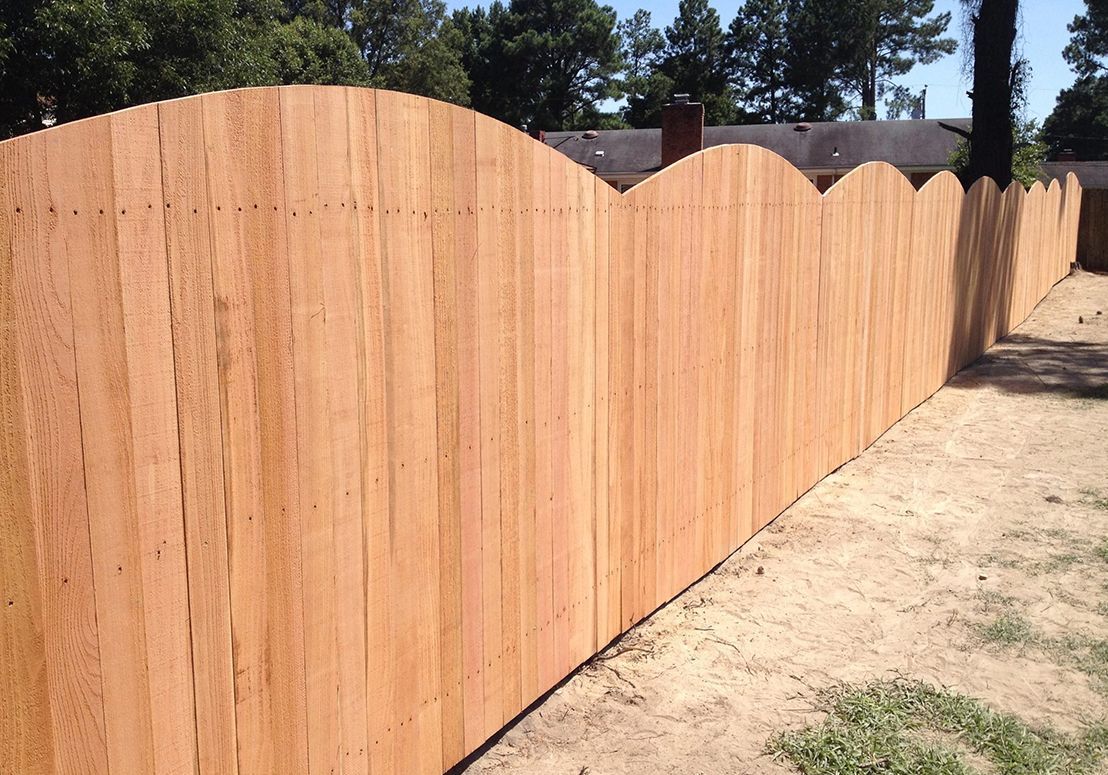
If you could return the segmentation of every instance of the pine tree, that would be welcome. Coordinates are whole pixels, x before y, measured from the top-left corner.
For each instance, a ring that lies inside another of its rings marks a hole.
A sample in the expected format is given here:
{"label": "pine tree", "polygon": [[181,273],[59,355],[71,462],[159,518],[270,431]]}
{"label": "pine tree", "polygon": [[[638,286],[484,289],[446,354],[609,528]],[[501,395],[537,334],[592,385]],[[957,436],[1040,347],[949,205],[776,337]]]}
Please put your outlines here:
{"label": "pine tree", "polygon": [[660,31],[652,26],[650,11],[640,9],[629,19],[620,22],[618,29],[622,44],[622,54],[624,61],[624,71],[620,86],[626,100],[626,105],[621,111],[622,120],[633,127],[659,126],[661,107],[671,97],[673,90],[672,80],[658,69],[665,49],[665,39]]}
{"label": "pine tree", "polygon": [[674,93],[688,93],[692,100],[702,102],[705,107],[705,122],[712,125],[733,123],[737,115],[734,98],[730,88],[727,55],[724,36],[718,13],[704,0],[680,0],[678,14],[672,25],[665,29],[667,45],[659,70],[670,79]]}
{"label": "pine tree", "polygon": [[851,0],[849,11],[850,24],[844,31],[844,42],[849,50],[840,77],[846,91],[860,100],[859,116],[864,119],[877,118],[876,104],[886,91],[894,86],[894,79],[907,73],[918,63],[927,64],[955,51],[957,44],[953,38],[943,37],[951,21],[951,13],[945,12],[930,16],[934,7],[934,0]]}
{"label": "pine tree", "polygon": [[1053,154],[1072,149],[1081,160],[1108,160],[1108,67],[1105,62],[1108,58],[1108,3],[1103,0],[1086,0],[1086,13],[1075,17],[1069,26],[1071,41],[1063,51],[1063,56],[1079,76],[1077,81],[1058,95],[1055,108],[1044,123],[1044,137]]}
{"label": "pine tree", "polygon": [[795,120],[797,114],[795,98],[785,80],[790,51],[790,43],[787,36],[787,0],[746,0],[729,27],[726,39],[726,47],[731,75],[742,109],[758,122],[779,123]]}

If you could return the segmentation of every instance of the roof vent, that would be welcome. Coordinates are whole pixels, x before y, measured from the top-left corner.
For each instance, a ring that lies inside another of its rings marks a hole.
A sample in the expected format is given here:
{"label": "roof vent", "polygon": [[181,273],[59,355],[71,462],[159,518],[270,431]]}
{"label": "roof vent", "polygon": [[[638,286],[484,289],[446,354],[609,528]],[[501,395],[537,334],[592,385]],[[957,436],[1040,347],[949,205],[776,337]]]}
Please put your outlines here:
{"label": "roof vent", "polygon": [[811,124],[807,122],[802,122],[797,124],[793,127],[794,131],[799,132],[807,132],[811,130]]}
{"label": "roof vent", "polygon": [[591,129],[583,132],[582,137],[583,139],[588,140],[596,139],[598,136],[598,130]]}
{"label": "roof vent", "polygon": [[690,100],[690,95],[686,93],[675,93],[673,96],[673,104],[687,104]]}

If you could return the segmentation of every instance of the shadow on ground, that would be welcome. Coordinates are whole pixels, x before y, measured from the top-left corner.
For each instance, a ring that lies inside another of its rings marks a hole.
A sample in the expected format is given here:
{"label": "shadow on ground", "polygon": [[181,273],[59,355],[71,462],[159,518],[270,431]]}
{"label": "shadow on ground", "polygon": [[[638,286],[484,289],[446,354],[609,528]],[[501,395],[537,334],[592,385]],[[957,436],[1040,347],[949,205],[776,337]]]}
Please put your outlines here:
{"label": "shadow on ground", "polygon": [[1012,334],[987,353],[950,383],[955,388],[995,387],[1015,394],[1030,394],[1049,393],[1071,398],[1108,400],[1108,345],[1094,342],[1057,340],[1018,334]]}

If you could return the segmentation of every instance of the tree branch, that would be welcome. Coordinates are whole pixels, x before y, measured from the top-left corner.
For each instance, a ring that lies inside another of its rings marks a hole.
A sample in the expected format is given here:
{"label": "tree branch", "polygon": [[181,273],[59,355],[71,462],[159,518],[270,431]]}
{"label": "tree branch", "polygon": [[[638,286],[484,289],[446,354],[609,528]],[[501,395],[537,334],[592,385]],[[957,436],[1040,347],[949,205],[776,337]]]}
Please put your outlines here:
{"label": "tree branch", "polygon": [[968,140],[971,139],[971,132],[956,126],[940,121],[938,123],[941,128],[952,132]]}

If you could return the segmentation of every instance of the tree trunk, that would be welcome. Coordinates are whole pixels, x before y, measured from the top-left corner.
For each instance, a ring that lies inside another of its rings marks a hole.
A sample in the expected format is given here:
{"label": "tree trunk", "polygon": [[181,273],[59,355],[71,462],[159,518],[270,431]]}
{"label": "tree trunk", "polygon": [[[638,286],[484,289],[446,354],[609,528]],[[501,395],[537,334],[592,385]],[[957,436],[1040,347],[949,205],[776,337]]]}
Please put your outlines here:
{"label": "tree trunk", "polygon": [[974,65],[972,123],[969,160],[965,175],[967,185],[983,176],[992,177],[1003,190],[1010,183],[1013,152],[1012,82],[1012,53],[1016,32],[1018,0],[981,0],[978,12],[973,18]]}

